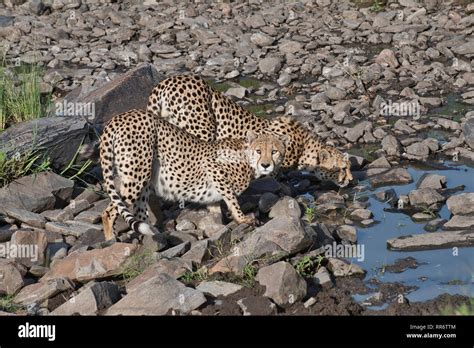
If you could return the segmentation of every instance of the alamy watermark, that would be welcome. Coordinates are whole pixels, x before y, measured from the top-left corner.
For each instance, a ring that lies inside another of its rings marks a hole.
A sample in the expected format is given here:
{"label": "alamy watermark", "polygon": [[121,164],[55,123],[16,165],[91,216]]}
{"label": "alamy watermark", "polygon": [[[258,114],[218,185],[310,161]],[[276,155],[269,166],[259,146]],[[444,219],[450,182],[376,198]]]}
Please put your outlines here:
{"label": "alamy watermark", "polygon": [[338,244],[334,241],[333,244],[328,244],[324,246],[325,250],[325,258],[352,258],[357,259],[357,261],[361,262],[365,260],[365,244]]}
{"label": "alamy watermark", "polygon": [[57,102],[55,105],[55,112],[56,116],[78,116],[91,117],[95,117],[95,103],[91,102],[86,103],[76,102],[69,102],[65,99],[61,102]]}
{"label": "alamy watermark", "polygon": [[38,249],[38,245],[32,244],[13,244],[9,242],[4,243],[0,245],[0,258],[15,258],[28,259],[34,262],[38,261],[39,255]]}
{"label": "alamy watermark", "polygon": [[386,117],[391,116],[407,117],[411,117],[415,120],[417,120],[421,117],[421,113],[420,109],[421,109],[420,103],[416,100],[411,101],[407,102],[393,102],[389,99],[388,103],[383,101],[380,105],[380,114]]}

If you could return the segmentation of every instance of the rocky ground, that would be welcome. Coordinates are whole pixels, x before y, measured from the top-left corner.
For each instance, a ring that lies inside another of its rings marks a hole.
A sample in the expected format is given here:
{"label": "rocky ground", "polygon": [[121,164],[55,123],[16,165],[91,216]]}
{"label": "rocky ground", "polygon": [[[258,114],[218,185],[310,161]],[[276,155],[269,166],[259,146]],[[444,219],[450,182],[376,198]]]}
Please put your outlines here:
{"label": "rocky ground", "polygon": [[[374,279],[364,279],[365,270],[345,259],[326,255],[324,245],[357,245],[358,231],[381,221],[371,210],[363,193],[369,188],[379,188],[374,195],[389,209],[410,215],[414,221],[426,221],[426,232],[387,240],[389,250],[420,250],[474,245],[474,193],[449,185],[449,178],[435,174],[424,175],[409,194],[397,196],[395,190],[383,187],[414,182],[406,167],[407,161],[438,164],[445,159],[466,163],[474,162],[474,73],[472,69],[474,4],[460,1],[412,0],[389,1],[379,6],[361,1],[303,1],[287,4],[248,2],[205,4],[136,2],[111,3],[107,1],[7,1],[0,8],[0,31],[8,62],[41,63],[46,67],[41,87],[60,101],[94,103],[94,114],[47,118],[11,127],[0,135],[0,144],[12,154],[32,142],[32,127],[39,145],[60,147],[52,152],[55,165],[66,164],[85,135],[89,135],[114,114],[145,105],[149,91],[163,76],[184,72],[197,72],[242,105],[262,117],[286,114],[294,117],[317,133],[324,141],[352,154],[352,170],[362,185],[342,190],[299,173],[289,173],[278,181],[267,178],[255,181],[240,200],[245,212],[255,212],[261,224],[258,228],[233,224],[226,214],[209,213],[205,208],[152,202],[153,221],[161,222],[161,236],[139,239],[122,222],[116,243],[104,242],[99,218],[108,201],[95,181],[87,187],[50,172],[24,177],[0,189],[0,246],[9,251],[35,245],[38,258],[9,256],[0,260],[0,293],[8,295],[8,310],[21,314],[191,314],[195,315],[254,314],[438,314],[448,307],[456,307],[469,301],[467,297],[444,295],[425,303],[410,303],[402,296],[414,289],[401,283],[382,283]],[[385,108],[396,103],[420,107],[403,116]],[[388,266],[394,272],[417,266],[410,258]],[[438,213],[446,205],[452,215],[448,221],[438,218]],[[356,303],[351,294],[372,294],[365,303]],[[368,310],[366,306],[388,304],[383,311]]]}

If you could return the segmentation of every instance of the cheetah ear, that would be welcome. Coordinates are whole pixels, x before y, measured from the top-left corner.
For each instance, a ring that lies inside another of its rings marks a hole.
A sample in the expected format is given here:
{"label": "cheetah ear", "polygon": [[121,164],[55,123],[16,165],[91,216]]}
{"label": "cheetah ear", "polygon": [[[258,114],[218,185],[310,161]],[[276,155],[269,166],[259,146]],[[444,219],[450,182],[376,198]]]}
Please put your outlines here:
{"label": "cheetah ear", "polygon": [[253,142],[257,137],[257,135],[254,131],[250,130],[248,131],[247,132],[246,139],[249,144]]}
{"label": "cheetah ear", "polygon": [[330,158],[330,154],[326,149],[325,151],[324,149],[320,151],[318,156],[320,165],[321,164],[325,164]]}
{"label": "cheetah ear", "polygon": [[288,134],[284,134],[286,135],[283,135],[279,137],[280,141],[282,141],[285,147],[285,148],[289,147],[291,143],[291,139],[289,135]]}

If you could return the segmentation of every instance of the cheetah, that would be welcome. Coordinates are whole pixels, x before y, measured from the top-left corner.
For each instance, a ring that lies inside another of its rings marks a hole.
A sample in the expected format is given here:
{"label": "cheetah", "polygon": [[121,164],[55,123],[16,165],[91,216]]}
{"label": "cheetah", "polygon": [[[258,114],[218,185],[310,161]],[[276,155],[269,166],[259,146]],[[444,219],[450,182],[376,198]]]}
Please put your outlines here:
{"label": "cheetah", "polygon": [[[171,201],[185,201],[206,204],[214,203],[224,200],[232,216],[237,223],[253,224],[253,217],[243,215],[236,197],[247,188],[251,179],[270,174],[280,166],[283,161],[288,137],[265,134],[258,135],[250,130],[244,139],[223,139],[208,143],[154,115],[143,110],[132,110],[111,118],[105,127],[100,142],[100,159],[104,180],[104,188],[110,197],[111,202],[102,215],[104,234],[107,240],[114,238],[113,227],[119,213],[134,232],[151,235],[156,232],[148,223],[147,202],[152,189],[158,197]],[[118,179],[118,189],[114,181],[114,176]]]}
{"label": "cheetah", "polygon": [[219,140],[227,137],[236,138],[245,137],[246,132],[250,130],[260,133],[265,131],[280,135],[288,135],[290,140],[287,146],[285,157],[281,166],[281,170],[290,169],[306,170],[322,181],[331,181],[342,187],[346,186],[354,179],[350,170],[350,162],[347,154],[343,154],[339,150],[324,143],[298,122],[286,116],[270,119],[259,118],[207,84],[202,78],[192,75],[179,75],[167,78],[154,87],[148,101],[147,110],[188,132],[206,141]]}

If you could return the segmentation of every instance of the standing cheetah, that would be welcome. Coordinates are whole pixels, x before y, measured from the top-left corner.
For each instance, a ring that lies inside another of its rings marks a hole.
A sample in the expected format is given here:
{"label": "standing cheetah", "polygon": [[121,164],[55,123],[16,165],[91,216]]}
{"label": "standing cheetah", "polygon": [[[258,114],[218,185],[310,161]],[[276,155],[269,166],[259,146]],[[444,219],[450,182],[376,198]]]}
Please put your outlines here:
{"label": "standing cheetah", "polygon": [[208,85],[202,78],[195,76],[180,75],[167,78],[157,85],[153,90],[149,98],[147,110],[192,134],[206,141],[228,137],[235,138],[244,138],[247,131],[251,130],[257,133],[266,132],[282,135],[288,135],[290,139],[287,147],[282,169],[296,168],[300,170],[307,170],[313,173],[321,180],[332,181],[342,187],[348,185],[353,178],[350,169],[350,162],[347,156],[335,148],[324,144],[307,129],[295,121],[287,117],[281,117],[273,119],[265,119],[257,117]]}
{"label": "standing cheetah", "polygon": [[[288,139],[284,136],[279,137],[267,134],[257,135],[249,131],[245,139],[223,139],[209,144],[147,111],[133,110],[113,117],[105,126],[100,145],[100,158],[103,171],[105,189],[112,201],[102,215],[105,236],[107,240],[113,239],[113,225],[119,213],[134,231],[144,234],[153,234],[153,229],[148,223],[147,211],[146,207],[151,188],[159,196],[167,200],[196,202],[206,204],[218,202],[223,199],[237,223],[252,223],[253,218],[243,214],[235,197],[247,188],[251,179],[271,173],[279,167],[283,160]],[[114,181],[114,176],[119,180],[117,189]],[[134,214],[129,211],[132,207]]]}

